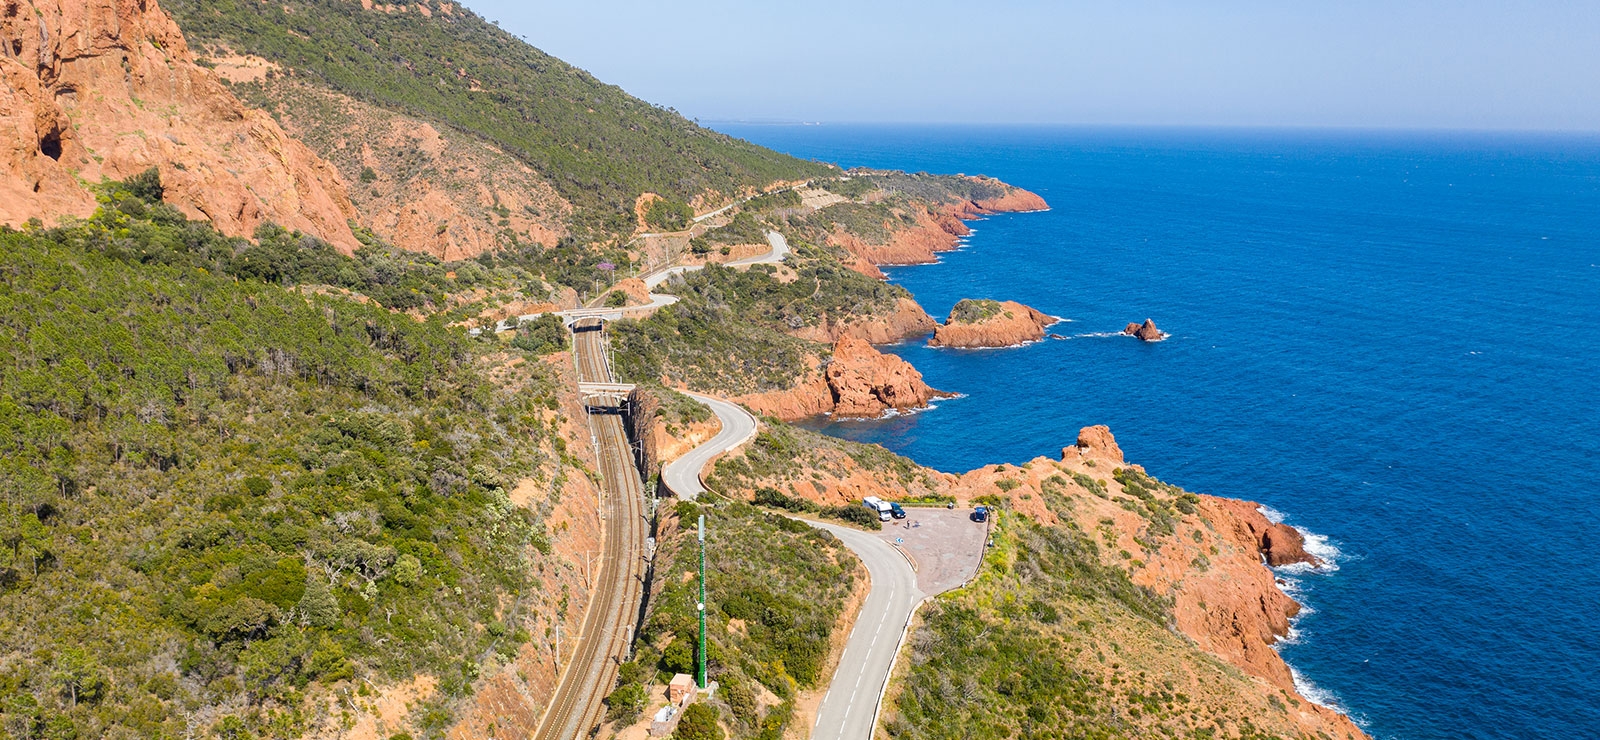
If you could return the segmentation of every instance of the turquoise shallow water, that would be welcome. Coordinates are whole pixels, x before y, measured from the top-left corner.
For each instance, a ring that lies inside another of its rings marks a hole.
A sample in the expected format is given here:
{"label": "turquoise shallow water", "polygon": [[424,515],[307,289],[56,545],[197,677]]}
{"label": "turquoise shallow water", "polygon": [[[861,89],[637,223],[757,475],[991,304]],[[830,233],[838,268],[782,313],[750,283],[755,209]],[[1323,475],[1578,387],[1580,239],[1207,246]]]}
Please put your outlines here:
{"label": "turquoise shallow water", "polygon": [[[1290,574],[1310,610],[1282,651],[1314,697],[1346,709],[1378,738],[1600,737],[1600,567],[1593,534],[1600,504],[1600,140],[1579,137],[1335,132],[727,126],[719,128],[784,151],[843,164],[990,174],[1038,192],[1053,205],[1049,213],[998,216],[977,223],[967,246],[936,264],[888,271],[938,317],[962,297],[1014,299],[1071,320],[1052,329],[1073,338],[1004,350],[947,352],[909,343],[892,349],[918,366],[933,387],[966,394],[929,411],[875,422],[818,423],[827,433],[880,443],[933,467],[953,471],[1059,453],[1085,424],[1108,423],[1131,460],[1190,490],[1258,500],[1314,534],[1339,565],[1331,574]],[[1173,336],[1159,345],[1103,335],[1148,316]]]}

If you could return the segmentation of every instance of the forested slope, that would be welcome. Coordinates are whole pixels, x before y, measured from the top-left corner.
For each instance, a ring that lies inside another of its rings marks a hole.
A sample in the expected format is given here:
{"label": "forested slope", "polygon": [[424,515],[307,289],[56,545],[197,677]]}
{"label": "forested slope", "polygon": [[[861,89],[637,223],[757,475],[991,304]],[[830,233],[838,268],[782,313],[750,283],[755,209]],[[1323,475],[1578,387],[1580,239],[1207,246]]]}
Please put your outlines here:
{"label": "forested slope", "polygon": [[[182,737],[189,728],[223,737],[295,737],[337,717],[327,687],[381,685],[428,674],[439,689],[411,714],[419,728],[443,726],[482,668],[518,651],[526,610],[541,599],[538,575],[549,540],[540,511],[512,505],[507,493],[518,479],[557,476],[563,449],[550,421],[556,382],[540,363],[522,362],[514,383],[490,382],[489,373],[523,356],[517,351],[490,351],[436,318],[427,321],[350,299],[309,294],[248,274],[253,244],[225,239],[157,202],[159,184],[138,187],[111,186],[95,219],[46,230],[0,233],[0,737]],[[334,272],[362,273],[358,261],[306,246]],[[187,258],[204,247],[215,251],[205,267]]]}
{"label": "forested slope", "polygon": [[576,226],[617,233],[631,230],[635,197],[652,191],[683,202],[709,189],[726,194],[783,179],[803,179],[828,173],[825,166],[796,159],[701,127],[672,110],[649,104],[521,41],[457,4],[434,3],[426,15],[408,4],[401,13],[368,8],[350,0],[289,0],[269,4],[239,0],[170,0],[166,5],[195,45],[220,44],[235,51],[263,57],[347,95],[442,122],[480,136],[527,162],[576,207]]}

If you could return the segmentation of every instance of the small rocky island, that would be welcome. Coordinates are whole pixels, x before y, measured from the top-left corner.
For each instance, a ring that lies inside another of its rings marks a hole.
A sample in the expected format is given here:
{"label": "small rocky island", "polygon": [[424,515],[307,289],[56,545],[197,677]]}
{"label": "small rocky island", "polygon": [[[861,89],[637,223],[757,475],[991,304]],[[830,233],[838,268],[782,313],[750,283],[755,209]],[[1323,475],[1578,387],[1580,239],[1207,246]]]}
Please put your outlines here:
{"label": "small rocky island", "polygon": [[1145,342],[1157,342],[1167,338],[1168,334],[1158,329],[1153,320],[1148,318],[1141,324],[1136,322],[1127,324],[1122,333],[1126,335],[1133,336]]}
{"label": "small rocky island", "polygon": [[1014,301],[1001,302],[987,299],[964,299],[953,307],[945,323],[936,327],[928,346],[959,348],[993,348],[1014,346],[1045,338],[1045,328],[1061,320]]}

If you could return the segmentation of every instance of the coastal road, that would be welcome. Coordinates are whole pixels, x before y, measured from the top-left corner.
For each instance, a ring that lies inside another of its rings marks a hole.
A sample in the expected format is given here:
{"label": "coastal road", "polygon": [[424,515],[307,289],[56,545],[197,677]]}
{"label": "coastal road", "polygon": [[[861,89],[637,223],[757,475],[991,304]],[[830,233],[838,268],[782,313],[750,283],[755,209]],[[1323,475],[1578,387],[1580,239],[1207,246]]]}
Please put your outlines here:
{"label": "coastal road", "polygon": [[[619,414],[591,414],[588,419],[597,444],[605,517],[603,552],[599,575],[587,609],[577,647],[570,655],[535,737],[539,740],[572,740],[587,736],[601,721],[604,699],[615,682],[618,665],[625,660],[643,595],[645,518],[643,486]],[[574,333],[574,356],[580,382],[612,382],[602,328]]]}
{"label": "coastal road", "polygon": [[[651,293],[649,303],[644,305],[618,308],[604,307],[569,309],[552,312],[570,324],[587,319],[617,320],[636,314],[661,308],[678,302],[679,298],[675,295]],[[725,263],[728,267],[742,267],[760,264],[779,264],[791,251],[785,238],[777,232],[769,231],[766,236],[770,249],[766,254]],[[674,276],[703,269],[704,265],[677,265],[663,268],[642,277],[647,287],[653,289]],[[547,312],[540,312],[515,317],[498,322],[494,329],[495,332],[507,331],[517,326],[519,322],[533,320]],[[469,330],[469,334],[478,335],[482,330],[474,328]]]}
{"label": "coastal road", "polygon": [[790,255],[790,249],[785,237],[777,231],[766,231],[766,236],[770,249],[766,254],[734,261],[725,264],[730,267],[738,267],[762,264],[780,264],[786,256]]}
{"label": "coastal road", "polygon": [[916,574],[905,557],[892,546],[874,534],[834,524],[805,520],[812,526],[829,531],[857,555],[866,567],[871,579],[871,589],[857,618],[828,690],[818,710],[811,737],[816,739],[865,740],[872,739],[889,677],[915,611],[926,597],[918,588]]}
{"label": "coastal road", "polygon": [[[876,534],[828,523],[801,520],[838,537],[866,565],[870,578],[870,591],[855,622],[828,691],[820,705],[811,738],[833,740],[871,740],[887,683],[915,610],[927,596],[918,587],[917,575],[906,556]],[[697,394],[688,394],[712,409],[724,426],[720,434],[667,466],[688,479],[679,484],[703,493],[698,477],[701,470],[708,461],[743,442],[734,440],[755,436],[756,420],[748,411],[734,404]],[[677,493],[679,489],[669,480],[668,486]]]}
{"label": "coastal road", "polygon": [[709,407],[720,421],[721,428],[717,435],[688,453],[664,465],[662,478],[668,489],[682,499],[693,500],[706,490],[701,481],[702,471],[714,458],[743,444],[754,438],[757,432],[757,421],[751,414],[733,403],[694,393],[685,393],[690,397]]}

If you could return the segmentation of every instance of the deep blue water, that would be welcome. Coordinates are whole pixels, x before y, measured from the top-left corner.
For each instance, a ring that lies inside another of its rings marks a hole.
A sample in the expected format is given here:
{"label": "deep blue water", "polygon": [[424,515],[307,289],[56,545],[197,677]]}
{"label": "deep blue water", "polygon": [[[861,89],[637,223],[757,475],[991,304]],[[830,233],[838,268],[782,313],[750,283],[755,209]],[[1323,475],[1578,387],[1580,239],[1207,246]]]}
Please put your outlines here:
{"label": "deep blue water", "polygon": [[[1312,608],[1282,652],[1302,676],[1381,739],[1600,737],[1600,556],[1594,540],[1600,497],[1600,139],[1576,137],[1420,133],[728,126],[722,130],[801,156],[854,165],[994,175],[1044,195],[1053,210],[979,221],[967,247],[932,265],[890,270],[938,318],[963,296],[1014,299],[1072,320],[1052,330],[1075,338],[1006,350],[954,351],[895,346],[936,388],[967,394],[927,412],[876,422],[826,424],[829,433],[883,444],[930,466],[953,471],[1059,453],[1085,424],[1110,424],[1130,460],[1190,490],[1261,501],[1338,548],[1337,572],[1299,577],[1299,596]],[[1173,336],[1160,344],[1093,336],[1148,317]]]}

